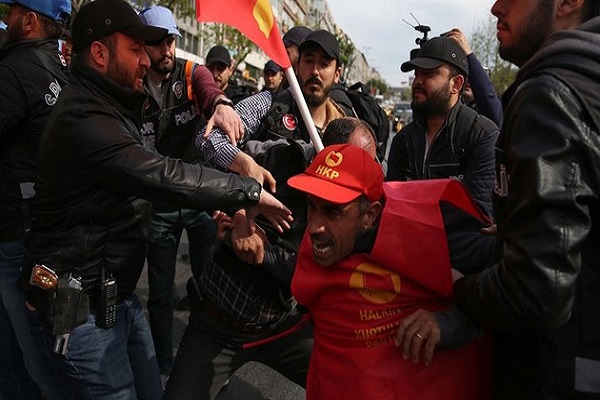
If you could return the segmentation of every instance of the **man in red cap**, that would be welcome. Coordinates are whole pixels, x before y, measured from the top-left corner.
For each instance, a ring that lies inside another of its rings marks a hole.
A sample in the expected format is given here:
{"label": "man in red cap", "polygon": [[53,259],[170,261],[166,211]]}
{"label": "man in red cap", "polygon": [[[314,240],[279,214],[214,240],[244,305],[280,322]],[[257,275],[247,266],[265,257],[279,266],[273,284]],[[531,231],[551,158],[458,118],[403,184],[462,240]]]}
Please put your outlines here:
{"label": "man in red cap", "polygon": [[[483,240],[490,240],[477,232],[486,219],[469,196],[463,185],[455,180],[383,183],[382,167],[367,152],[353,145],[332,145],[320,152],[305,172],[288,179],[288,185],[308,194],[307,230],[300,248],[291,290],[299,303],[308,307],[313,317],[315,339],[307,384],[307,399],[359,398],[475,399],[489,391],[489,348],[465,331],[457,335],[452,329],[472,329],[454,321],[449,325],[452,296],[451,264],[458,266],[468,274],[471,268],[485,264],[491,253],[476,253],[459,261],[458,254],[465,243],[462,234],[467,227]],[[426,365],[417,362],[422,353]],[[457,230],[457,220],[463,225]],[[431,359],[434,348],[437,354]]]}

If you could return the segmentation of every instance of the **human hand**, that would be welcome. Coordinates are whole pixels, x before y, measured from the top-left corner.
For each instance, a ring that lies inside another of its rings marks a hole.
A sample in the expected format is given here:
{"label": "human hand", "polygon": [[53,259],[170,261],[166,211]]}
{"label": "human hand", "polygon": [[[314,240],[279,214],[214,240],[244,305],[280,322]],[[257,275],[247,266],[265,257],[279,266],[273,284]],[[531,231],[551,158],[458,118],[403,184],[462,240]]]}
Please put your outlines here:
{"label": "human hand", "polygon": [[246,210],[242,210],[237,211],[233,218],[233,226],[231,236],[231,240],[234,252],[244,262],[248,264],[261,265],[264,260],[264,237],[259,232],[263,231],[259,227],[250,225],[246,214]]}
{"label": "human hand", "polygon": [[421,349],[423,349],[423,360],[426,366],[431,363],[434,353],[435,348],[440,341],[441,337],[441,333],[437,319],[432,312],[423,309],[419,309],[402,320],[395,334],[395,344],[402,348],[403,356],[405,360],[409,358],[415,363],[419,363],[419,357],[421,353]]}
{"label": "human hand", "polygon": [[258,181],[262,185],[268,187],[273,194],[276,190],[276,181],[270,172],[256,163],[252,157],[247,154],[239,151],[235,156],[228,169],[242,176],[251,177]]}
{"label": "human hand", "polygon": [[457,28],[453,28],[453,29],[449,31],[442,35],[451,38],[456,41],[468,57],[468,55],[469,55],[473,52],[467,39],[463,32],[459,29]]}
{"label": "human hand", "polygon": [[216,236],[217,240],[222,241],[226,239],[227,233],[232,227],[232,218],[225,213],[218,210],[213,213],[212,218],[215,222],[217,226]]}
{"label": "human hand", "polygon": [[497,223],[496,225],[495,223],[491,225],[480,229],[480,232],[484,235],[496,235],[497,231]]}
{"label": "human hand", "polygon": [[262,214],[275,228],[278,232],[282,233],[284,228],[286,229],[290,229],[289,223],[293,221],[291,211],[272,195],[263,189],[260,195],[260,199],[258,204],[247,211],[247,215],[250,226],[254,226],[254,220],[257,215]]}
{"label": "human hand", "polygon": [[212,129],[215,127],[220,128],[227,136],[233,146],[236,146],[238,141],[242,139],[244,134],[244,127],[238,113],[230,106],[222,104],[217,105],[213,114],[208,121],[205,132],[203,136],[204,138],[208,138]]}

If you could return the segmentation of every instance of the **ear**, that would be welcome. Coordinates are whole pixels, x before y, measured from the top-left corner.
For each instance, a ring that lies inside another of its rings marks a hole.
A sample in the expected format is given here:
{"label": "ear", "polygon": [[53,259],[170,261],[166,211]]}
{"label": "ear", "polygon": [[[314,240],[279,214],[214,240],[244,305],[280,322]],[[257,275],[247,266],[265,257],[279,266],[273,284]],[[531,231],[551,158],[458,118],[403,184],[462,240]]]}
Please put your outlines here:
{"label": "ear", "polygon": [[570,17],[575,13],[579,13],[582,11],[585,1],[591,1],[589,0],[558,0],[557,9],[557,18],[562,19]]}
{"label": "ear", "polygon": [[464,76],[459,74],[452,78],[453,85],[451,90],[452,94],[456,94],[460,92],[465,82],[465,80]]}
{"label": "ear", "polygon": [[110,57],[108,48],[102,43],[98,41],[94,41],[90,46],[90,56],[93,61],[97,66],[99,70],[103,72],[107,70],[109,62],[109,57]]}
{"label": "ear", "polygon": [[37,14],[33,12],[26,12],[23,16],[23,28],[25,31],[26,35],[30,34],[37,29],[37,28],[40,23],[39,19]]}
{"label": "ear", "polygon": [[334,83],[338,83],[340,76],[341,78],[342,71],[342,67],[341,65],[337,67],[334,76]]}
{"label": "ear", "polygon": [[382,204],[378,201],[376,201],[371,203],[363,215],[362,225],[365,231],[366,230],[373,227],[382,210]]}

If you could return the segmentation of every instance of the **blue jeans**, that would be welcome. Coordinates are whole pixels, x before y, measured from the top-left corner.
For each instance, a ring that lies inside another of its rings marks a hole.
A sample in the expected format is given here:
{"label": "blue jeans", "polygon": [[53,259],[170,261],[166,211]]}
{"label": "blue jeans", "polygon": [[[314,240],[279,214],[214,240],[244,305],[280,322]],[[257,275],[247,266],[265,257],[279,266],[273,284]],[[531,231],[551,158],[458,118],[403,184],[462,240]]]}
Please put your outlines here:
{"label": "blue jeans", "polygon": [[189,242],[189,249],[190,261],[193,275],[197,278],[208,260],[210,249],[215,239],[216,225],[207,213],[184,209],[166,213],[154,213],[152,217],[147,256],[149,293],[147,305],[151,330],[160,372],[166,375],[170,374],[173,364],[173,286],[175,275],[177,253],[183,229],[186,230]]}
{"label": "blue jeans", "polygon": [[58,388],[57,378],[51,367],[50,358],[50,353],[43,348],[42,337],[35,334],[29,324],[25,305],[26,295],[18,289],[17,284],[23,263],[25,248],[24,239],[13,241],[0,241],[0,395],[3,400],[22,399],[41,399],[40,387],[49,399],[64,399]]}
{"label": "blue jeans", "polygon": [[[52,361],[59,372],[61,387],[69,399],[78,400],[104,399],[109,400],[160,400],[162,395],[162,388],[149,328],[140,302],[135,294],[131,294],[117,306],[117,323],[107,330],[95,326],[96,313],[93,309],[85,323],[72,330],[66,356],[53,354]],[[44,330],[47,348],[51,349],[56,338]]]}

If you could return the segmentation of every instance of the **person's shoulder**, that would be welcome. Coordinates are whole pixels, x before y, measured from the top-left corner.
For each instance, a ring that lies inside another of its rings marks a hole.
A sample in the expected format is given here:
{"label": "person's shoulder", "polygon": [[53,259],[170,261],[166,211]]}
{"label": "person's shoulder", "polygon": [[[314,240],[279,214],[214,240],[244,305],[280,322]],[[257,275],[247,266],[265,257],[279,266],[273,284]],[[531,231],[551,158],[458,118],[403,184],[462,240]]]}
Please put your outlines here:
{"label": "person's shoulder", "polygon": [[346,109],[352,109],[353,105],[351,100],[347,94],[346,90],[343,86],[339,84],[335,84],[331,89],[329,97],[336,103],[342,107]]}
{"label": "person's shoulder", "polygon": [[493,137],[499,135],[499,128],[493,121],[461,102],[457,109],[455,116],[454,127],[454,137],[461,142],[469,141],[467,142],[477,141],[488,136]]}
{"label": "person's shoulder", "polygon": [[38,65],[41,67],[46,65],[45,60],[49,60],[51,61],[50,65],[56,64],[57,68],[63,65],[57,45],[52,45],[46,41],[28,41],[20,44],[18,43],[8,48],[4,47],[0,61],[0,65],[7,66],[31,66]]}

